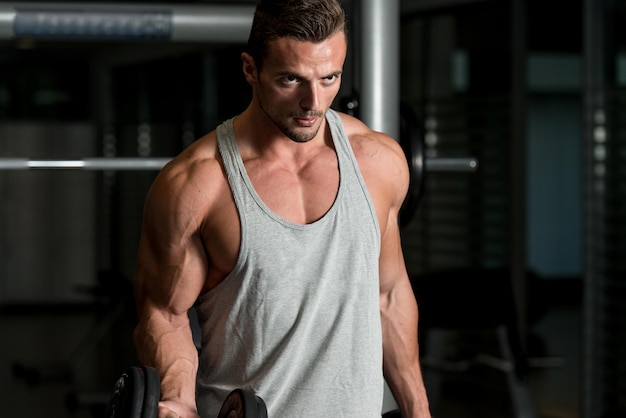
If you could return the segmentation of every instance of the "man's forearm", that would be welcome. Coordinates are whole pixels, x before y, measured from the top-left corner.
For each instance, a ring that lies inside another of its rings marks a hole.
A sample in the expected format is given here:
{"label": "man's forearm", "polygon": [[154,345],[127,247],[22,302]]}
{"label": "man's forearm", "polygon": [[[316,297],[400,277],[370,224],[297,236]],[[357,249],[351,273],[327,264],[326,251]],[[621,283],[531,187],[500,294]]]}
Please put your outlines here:
{"label": "man's forearm", "polygon": [[383,364],[385,377],[390,388],[405,417],[410,418],[430,418],[429,405],[420,367],[417,328],[417,306],[409,284],[409,288],[397,288],[381,299],[381,316],[383,328]]}
{"label": "man's forearm", "polygon": [[198,354],[192,336],[187,316],[167,320],[158,313],[140,320],[135,332],[134,337],[138,358],[142,364],[152,366],[159,371],[161,379],[161,400],[179,403],[192,410],[196,410],[195,393],[196,376],[198,365]]}
{"label": "man's forearm", "polygon": [[427,396],[418,364],[400,371],[398,369],[390,367],[385,367],[385,378],[405,418],[430,418],[429,405]]}

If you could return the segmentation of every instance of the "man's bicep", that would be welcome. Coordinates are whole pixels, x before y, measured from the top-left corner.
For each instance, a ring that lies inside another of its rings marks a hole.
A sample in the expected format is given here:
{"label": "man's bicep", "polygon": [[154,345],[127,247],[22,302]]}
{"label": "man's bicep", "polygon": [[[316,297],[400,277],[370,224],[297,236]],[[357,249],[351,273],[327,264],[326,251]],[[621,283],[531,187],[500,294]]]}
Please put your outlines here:
{"label": "man's bicep", "polygon": [[[191,219],[184,217],[189,215],[177,210],[168,202],[154,197],[147,199],[147,204],[144,216],[144,222],[137,261],[137,271],[135,279],[136,299],[140,302],[149,299],[151,303],[157,307],[179,313],[188,310],[196,300],[202,288],[206,274],[206,258],[201,240],[193,227]],[[149,204],[155,205],[150,208]]]}
{"label": "man's bicep", "polygon": [[197,244],[190,243],[176,248],[171,246],[160,248],[163,250],[158,255],[149,249],[143,260],[143,265],[138,266],[136,281],[137,298],[144,301],[148,298],[155,307],[169,311],[174,314],[182,314],[192,307],[201,292],[206,274],[206,262],[204,256],[197,248]]}

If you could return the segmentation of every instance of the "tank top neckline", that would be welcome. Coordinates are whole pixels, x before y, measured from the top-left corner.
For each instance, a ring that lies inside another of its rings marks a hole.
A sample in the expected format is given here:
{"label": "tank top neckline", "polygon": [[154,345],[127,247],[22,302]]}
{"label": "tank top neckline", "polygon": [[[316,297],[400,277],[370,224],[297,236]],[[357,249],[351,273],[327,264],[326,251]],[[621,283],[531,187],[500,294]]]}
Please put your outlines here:
{"label": "tank top neckline", "polygon": [[237,167],[240,172],[242,180],[251,196],[262,211],[273,220],[287,227],[300,230],[314,228],[325,223],[329,219],[333,217],[336,212],[343,194],[344,184],[345,165],[341,151],[341,148],[338,143],[340,134],[334,124],[326,113],[326,122],[329,128],[338,163],[339,177],[339,185],[335,197],[331,206],[320,218],[308,223],[299,223],[288,220],[279,215],[269,208],[257,192],[249,177],[239,150],[234,131],[234,123],[235,117],[228,121],[229,129],[232,134],[231,143]]}

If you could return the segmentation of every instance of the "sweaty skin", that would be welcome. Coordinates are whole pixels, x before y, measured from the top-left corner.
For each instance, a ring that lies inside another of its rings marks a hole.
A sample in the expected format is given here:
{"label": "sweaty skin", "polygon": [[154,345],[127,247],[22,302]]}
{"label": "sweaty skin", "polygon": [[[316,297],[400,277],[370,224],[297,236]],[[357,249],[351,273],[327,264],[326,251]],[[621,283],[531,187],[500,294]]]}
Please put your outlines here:
{"label": "sweaty skin", "polygon": [[[217,148],[216,133],[212,131],[196,141],[168,164],[158,175],[147,196],[135,280],[135,291],[139,320],[134,337],[140,363],[155,367],[160,371],[162,382],[159,418],[197,418],[195,388],[198,354],[193,342],[187,313],[199,296],[217,286],[234,267],[240,246],[240,227],[238,215]],[[342,31],[319,43],[304,42],[284,37],[273,41],[260,72],[251,56],[242,53],[243,74],[253,90],[251,104],[234,121],[235,134],[246,170],[258,194],[269,208],[283,218],[295,223],[307,224],[321,218],[333,204],[339,185],[338,161],[324,116],[338,93],[346,50],[346,40]],[[383,368],[385,377],[405,417],[425,418],[430,416],[419,364],[417,329],[418,311],[404,263],[397,220],[398,212],[407,192],[409,180],[406,159],[398,143],[386,135],[375,132],[355,118],[342,114],[343,123],[374,205],[381,230],[380,277],[380,307],[383,331]]]}

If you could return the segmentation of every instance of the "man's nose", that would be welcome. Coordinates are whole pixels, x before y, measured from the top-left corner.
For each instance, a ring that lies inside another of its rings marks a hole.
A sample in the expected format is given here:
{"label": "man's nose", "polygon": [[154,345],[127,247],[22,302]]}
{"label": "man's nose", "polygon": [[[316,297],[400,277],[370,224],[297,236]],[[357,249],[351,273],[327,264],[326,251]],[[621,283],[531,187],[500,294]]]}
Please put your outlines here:
{"label": "man's nose", "polygon": [[300,102],[300,106],[304,109],[309,110],[318,110],[320,105],[319,98],[319,87],[314,83],[311,83],[303,85],[303,94]]}

